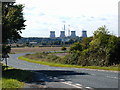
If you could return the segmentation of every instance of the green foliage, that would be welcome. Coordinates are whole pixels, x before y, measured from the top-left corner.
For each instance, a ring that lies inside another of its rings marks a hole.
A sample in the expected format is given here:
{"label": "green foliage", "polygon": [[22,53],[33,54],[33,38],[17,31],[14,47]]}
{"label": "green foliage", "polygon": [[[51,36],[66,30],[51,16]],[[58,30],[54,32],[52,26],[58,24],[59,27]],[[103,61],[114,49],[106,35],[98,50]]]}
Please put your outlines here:
{"label": "green foliage", "polygon": [[25,21],[23,17],[23,11],[22,13],[24,6],[20,4],[18,5],[13,4],[15,3],[9,2],[5,2],[3,3],[2,4],[2,31],[3,29],[2,34],[2,38],[3,38],[2,42],[4,43],[8,43],[10,41],[16,41],[22,37],[20,36],[21,30],[26,29],[23,27],[25,27],[24,23]]}
{"label": "green foliage", "polygon": [[78,64],[78,60],[80,53],[79,51],[76,51],[72,52],[72,53],[65,56],[62,61],[64,64],[69,64],[74,65]]}
{"label": "green foliage", "polygon": [[62,48],[60,49],[64,51],[68,49],[66,47],[62,47]]}
{"label": "green foliage", "polygon": [[82,47],[80,42],[77,42],[73,44],[70,46],[70,52],[75,51],[82,51]]}
{"label": "green foliage", "polygon": [[55,63],[42,61],[39,61],[27,58],[23,56],[22,56],[17,59],[22,60],[34,63],[46,65],[57,67],[67,67],[78,68],[82,68],[95,69],[109,70],[118,71],[120,71],[118,68],[119,66],[118,65],[114,66],[107,67],[93,66],[85,66],[75,65],[65,64]]}
{"label": "green foliage", "polygon": [[2,88],[22,88],[24,85],[24,83],[19,81],[15,79],[9,79],[3,78],[2,81]]}
{"label": "green foliage", "polygon": [[25,83],[23,82],[31,82],[33,80],[34,74],[33,72],[25,70],[16,69],[12,67],[7,66],[9,67],[6,69],[5,68],[5,67],[2,63],[2,80],[1,79],[0,82],[2,81],[2,89],[3,88],[22,88],[23,87]]}
{"label": "green foliage", "polygon": [[110,65],[115,64],[119,64],[120,62],[120,55],[119,57],[120,49],[120,37],[118,38],[115,36],[111,35],[110,39],[109,37],[107,52],[106,51],[107,55],[107,60],[108,60]]}
{"label": "green foliage", "polygon": [[[115,65],[120,63],[120,57],[119,55],[120,51],[119,46],[120,48],[120,38],[117,37],[113,35],[110,35],[107,29],[106,30],[106,26],[101,26],[103,27],[98,28],[94,33],[93,39],[91,36],[91,38],[87,38],[83,39],[81,43],[76,43],[72,45],[71,44],[70,51],[72,51],[72,53],[76,51],[80,51],[80,54],[77,64],[85,66],[95,65],[96,66],[106,66]],[[81,45],[82,49],[78,50],[78,49]],[[71,58],[71,62],[76,60],[77,59],[72,60],[72,56]],[[70,61],[69,59],[68,61]]]}
{"label": "green foliage", "polygon": [[60,63],[61,62],[61,58],[55,55],[49,55],[46,57],[47,61],[56,63]]}
{"label": "green foliage", "polygon": [[[107,66],[116,65],[120,64],[120,54],[119,56],[120,50],[120,37],[117,37],[113,35],[109,34],[109,33],[105,26],[103,26],[99,28],[94,32],[94,36],[92,37],[84,38],[81,42],[77,42],[71,45],[70,47],[70,51],[68,55],[67,55],[63,58],[58,57],[54,55],[51,55],[49,54],[42,57],[46,60],[43,61],[46,61],[58,63],[69,64],[74,65],[91,66]],[[30,56],[32,56],[31,54]],[[37,57],[36,55],[35,57]],[[39,56],[38,58],[40,58]],[[45,57],[47,58],[44,58]]]}
{"label": "green foliage", "polygon": [[8,53],[10,52],[10,46],[7,46],[7,44],[11,42],[15,42],[19,39],[21,38],[20,33],[22,33],[21,30],[26,29],[23,27],[25,27],[24,23],[25,21],[23,15],[23,11],[22,13],[24,6],[20,4],[19,5],[15,4],[13,3],[15,2],[3,2],[2,5],[2,39],[3,37],[2,42],[2,44],[4,44],[2,48],[3,49],[2,52],[7,54]]}
{"label": "green foliage", "polygon": [[3,45],[2,48],[2,52],[5,54],[10,53],[11,49],[11,47],[9,46]]}
{"label": "green foliage", "polygon": [[90,45],[88,44],[92,41],[93,37],[85,37],[87,38],[83,38],[82,42],[81,40],[82,49],[86,49],[89,48]]}
{"label": "green foliage", "polygon": [[45,59],[45,58],[47,55],[47,53],[37,53],[33,54],[26,54],[25,57],[27,57],[31,59],[37,59],[37,60],[41,59]]}
{"label": "green foliage", "polygon": [[33,54],[28,54],[24,56],[31,59],[34,59],[40,61],[47,61],[57,63],[61,62],[61,58],[55,55],[46,53],[37,53]]}

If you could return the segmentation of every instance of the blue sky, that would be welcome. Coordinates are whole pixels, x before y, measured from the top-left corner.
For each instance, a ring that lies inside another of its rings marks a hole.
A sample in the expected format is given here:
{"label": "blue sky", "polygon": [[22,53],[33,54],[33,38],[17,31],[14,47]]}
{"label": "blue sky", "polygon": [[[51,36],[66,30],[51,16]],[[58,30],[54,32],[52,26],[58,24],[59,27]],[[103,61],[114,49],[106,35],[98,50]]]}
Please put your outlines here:
{"label": "blue sky", "polygon": [[[68,34],[68,29],[69,27],[71,31],[76,31],[76,35],[79,36],[81,36],[81,32],[83,29],[88,31],[87,32],[88,36],[92,36],[94,31],[99,27],[105,25],[107,26],[107,29],[112,33],[110,34],[118,35],[118,1],[120,0],[17,0],[15,1],[19,4],[24,4],[25,6],[24,11],[23,11],[25,19],[28,20],[24,23],[27,25],[25,30],[21,31],[24,33],[20,34],[24,37],[49,37],[50,33],[49,33],[51,30],[56,32],[56,36],[58,37],[59,36],[64,24],[66,25],[66,37]],[[70,25],[70,27],[67,26]]]}

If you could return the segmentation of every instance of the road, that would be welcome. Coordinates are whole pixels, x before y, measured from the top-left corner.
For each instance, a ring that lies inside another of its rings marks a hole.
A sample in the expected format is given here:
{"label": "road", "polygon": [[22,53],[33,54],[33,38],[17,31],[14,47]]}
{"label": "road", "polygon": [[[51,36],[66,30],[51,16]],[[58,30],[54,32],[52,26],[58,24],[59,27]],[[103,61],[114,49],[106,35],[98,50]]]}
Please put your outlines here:
{"label": "road", "polygon": [[[101,70],[82,69],[80,68],[69,68],[57,67],[53,67],[45,65],[40,65],[40,64],[25,62],[27,61],[18,60],[18,57],[26,54],[27,53],[24,53],[20,54],[11,54],[9,59],[8,61],[8,65],[13,67],[25,70],[31,70],[37,73],[38,74],[37,78],[39,79],[37,80],[43,80],[45,83],[47,87],[54,88],[79,88],[90,89],[94,88],[96,90],[95,88],[110,88],[114,90],[115,90],[114,88],[118,88],[118,80],[120,80],[120,78],[118,78],[118,72],[109,71]],[[119,89],[115,89],[117,90]]]}

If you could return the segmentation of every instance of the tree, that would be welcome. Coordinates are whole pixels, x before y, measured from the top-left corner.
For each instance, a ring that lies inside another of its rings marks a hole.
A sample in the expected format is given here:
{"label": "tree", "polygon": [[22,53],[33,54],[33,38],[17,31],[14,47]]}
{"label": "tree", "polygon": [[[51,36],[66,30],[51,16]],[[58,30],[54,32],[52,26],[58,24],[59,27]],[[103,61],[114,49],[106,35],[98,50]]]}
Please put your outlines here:
{"label": "tree", "polygon": [[85,49],[89,48],[90,45],[89,44],[92,40],[93,37],[86,37],[88,38],[83,38],[82,42],[81,40],[82,49]]}
{"label": "tree", "polygon": [[16,42],[17,40],[21,38],[20,33],[22,33],[21,30],[25,29],[24,21],[25,22],[23,15],[23,11],[22,13],[24,6],[20,4],[18,5],[14,4],[14,2],[3,2],[2,5],[2,45],[3,43],[2,50],[3,58],[7,58],[5,57],[8,56],[8,52],[9,53],[11,49],[9,45],[8,47],[8,43],[12,42]]}
{"label": "tree", "polygon": [[5,2],[3,3],[2,4],[2,36],[3,40],[2,41],[3,44],[9,44],[7,43],[13,41],[15,42],[19,39],[21,38],[20,33],[22,33],[21,30],[26,29],[23,27],[25,27],[24,23],[25,21],[23,15],[23,11],[22,13],[24,6],[20,4],[18,5],[16,5],[12,2]]}
{"label": "tree", "polygon": [[117,37],[113,35],[112,34],[110,38],[109,38],[107,52],[107,59],[110,65],[115,64],[120,64],[120,54],[119,56],[120,50],[120,37]]}
{"label": "tree", "polygon": [[92,60],[94,60],[98,62],[98,65],[102,65],[102,66],[106,65],[106,66],[115,64],[119,64],[120,60],[119,62],[120,56],[117,54],[120,53],[119,46],[120,48],[120,42],[119,38],[116,37],[116,36],[109,34],[108,29],[107,31],[106,26],[103,26],[99,28],[94,32],[93,40],[90,42],[90,49],[88,50],[91,50],[90,56],[92,56],[91,59]]}

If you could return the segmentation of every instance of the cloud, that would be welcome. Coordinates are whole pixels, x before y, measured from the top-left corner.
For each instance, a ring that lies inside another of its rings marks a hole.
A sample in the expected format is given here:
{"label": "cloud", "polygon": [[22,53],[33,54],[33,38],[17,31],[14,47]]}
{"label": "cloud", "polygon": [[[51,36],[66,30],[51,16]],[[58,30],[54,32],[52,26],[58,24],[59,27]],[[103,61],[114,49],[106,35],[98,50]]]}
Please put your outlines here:
{"label": "cloud", "polygon": [[105,21],[108,19],[106,18],[100,18],[100,20]]}
{"label": "cloud", "polygon": [[40,11],[39,16],[42,16],[47,15],[45,13],[41,12]]}
{"label": "cloud", "polygon": [[[63,24],[62,20],[63,21],[67,21],[65,22],[67,30],[69,28],[67,27],[70,23],[72,29],[76,30],[78,36],[80,36],[82,29],[86,29],[87,30],[89,35],[87,36],[91,36],[93,31],[95,30],[102,25],[107,25],[110,31],[115,30],[117,30],[117,0],[100,0],[101,1],[95,0],[89,0],[91,1],[85,0],[16,0],[17,2],[18,3],[25,4],[24,12],[24,16],[27,21],[25,23],[27,26],[25,32],[24,30],[22,36],[30,36],[49,37],[49,32],[51,29],[56,31],[57,36],[59,36],[59,31],[62,30]],[[117,31],[115,31],[115,34],[117,34]],[[111,23],[115,22],[114,23],[114,24]],[[104,1],[104,3],[102,2]]]}

